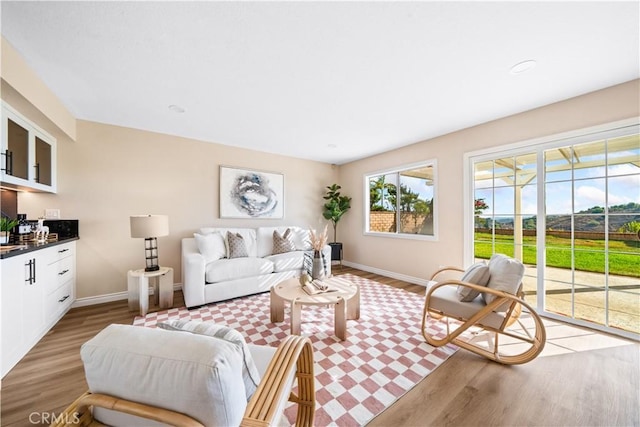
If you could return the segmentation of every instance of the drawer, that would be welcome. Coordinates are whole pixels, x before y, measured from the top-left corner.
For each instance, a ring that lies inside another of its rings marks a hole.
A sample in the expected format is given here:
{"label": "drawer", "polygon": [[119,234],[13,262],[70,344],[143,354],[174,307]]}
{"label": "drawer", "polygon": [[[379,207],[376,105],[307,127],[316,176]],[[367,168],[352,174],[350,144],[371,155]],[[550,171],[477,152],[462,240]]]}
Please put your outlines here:
{"label": "drawer", "polygon": [[52,265],[53,272],[55,273],[56,281],[58,285],[62,284],[74,277],[75,270],[73,257],[68,257],[63,259]]}
{"label": "drawer", "polygon": [[74,299],[73,290],[74,292],[73,286],[74,282],[70,281],[57,289],[52,294],[45,296],[45,302],[46,318],[51,319],[53,318],[70,306]]}
{"label": "drawer", "polygon": [[65,244],[56,246],[46,249],[43,255],[46,256],[46,264],[50,264],[72,256],[75,254],[75,242]]}

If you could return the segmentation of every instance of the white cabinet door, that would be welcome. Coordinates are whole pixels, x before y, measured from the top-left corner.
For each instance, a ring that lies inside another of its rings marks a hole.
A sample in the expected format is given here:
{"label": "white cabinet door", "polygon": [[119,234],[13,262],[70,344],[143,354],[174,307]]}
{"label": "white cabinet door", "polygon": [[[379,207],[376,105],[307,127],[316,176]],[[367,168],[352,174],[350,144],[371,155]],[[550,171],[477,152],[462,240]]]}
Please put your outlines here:
{"label": "white cabinet door", "polygon": [[23,305],[22,314],[24,329],[24,336],[26,344],[30,347],[37,342],[41,331],[44,325],[44,320],[43,293],[44,285],[49,278],[47,265],[37,251],[26,255],[25,270],[26,276],[23,287]]}
{"label": "white cabinet door", "polygon": [[24,342],[22,309],[23,307],[23,291],[25,275],[25,271],[24,256],[5,259],[1,261],[2,278],[1,305],[1,322],[2,377],[18,362],[23,355]]}

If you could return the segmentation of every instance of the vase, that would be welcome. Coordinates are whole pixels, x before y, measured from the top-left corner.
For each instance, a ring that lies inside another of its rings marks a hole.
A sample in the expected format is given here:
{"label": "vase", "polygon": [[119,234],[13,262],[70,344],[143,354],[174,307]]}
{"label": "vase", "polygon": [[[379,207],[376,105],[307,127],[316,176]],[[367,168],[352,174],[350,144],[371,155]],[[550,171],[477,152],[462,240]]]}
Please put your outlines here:
{"label": "vase", "polygon": [[324,277],[324,268],[320,251],[314,251],[314,254],[312,266],[312,273],[311,275],[313,280],[322,280]]}
{"label": "vase", "polygon": [[10,232],[3,231],[1,232],[0,233],[0,244],[7,244],[9,241]]}

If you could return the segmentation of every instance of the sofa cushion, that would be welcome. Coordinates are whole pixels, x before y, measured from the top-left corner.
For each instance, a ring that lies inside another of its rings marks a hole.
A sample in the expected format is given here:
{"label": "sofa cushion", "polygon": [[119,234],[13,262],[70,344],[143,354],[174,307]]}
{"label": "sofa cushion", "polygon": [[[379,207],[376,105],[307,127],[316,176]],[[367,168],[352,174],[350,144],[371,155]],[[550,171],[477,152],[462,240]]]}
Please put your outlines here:
{"label": "sofa cushion", "polygon": [[258,387],[260,380],[260,376],[244,338],[240,332],[227,326],[209,322],[205,322],[177,319],[162,322],[157,324],[158,327],[168,330],[181,331],[218,338],[232,343],[240,347],[243,355],[244,361],[242,372],[247,401],[248,402]]}
{"label": "sofa cushion", "polygon": [[239,233],[235,233],[227,232],[227,256],[229,259],[236,258],[248,257],[248,253],[243,237]]}
{"label": "sofa cushion", "polygon": [[[479,262],[470,266],[465,272],[460,280],[466,282],[479,285],[480,286],[486,286],[490,277],[490,272],[488,267],[485,262]],[[463,302],[470,302],[480,295],[480,292],[465,286],[459,285],[457,289],[458,299]]]}
{"label": "sofa cushion", "polygon": [[273,235],[273,246],[272,255],[281,254],[291,252],[295,250],[295,245],[293,239],[293,235],[291,229],[288,228],[282,235],[276,230],[274,230]]}
{"label": "sofa cushion", "polygon": [[194,236],[198,250],[203,256],[205,260],[205,264],[219,259],[225,258],[227,254],[226,246],[224,237],[218,232],[206,234],[205,235],[194,233]]}
{"label": "sofa cushion", "polygon": [[300,272],[303,268],[304,256],[304,251],[294,251],[285,253],[273,255],[263,258],[272,262],[274,266],[274,272],[277,273],[285,271],[299,270]]}
{"label": "sofa cushion", "polygon": [[[136,326],[111,324],[82,346],[81,357],[84,364],[86,379],[91,392],[107,394],[187,414],[205,425],[240,425],[246,406],[246,394],[243,386],[242,373],[243,356],[240,347],[227,341],[210,337]],[[98,420],[108,425],[118,425],[112,411],[95,408],[94,415]],[[132,425],[128,421],[123,425]]]}
{"label": "sofa cushion", "polygon": [[232,280],[272,273],[274,270],[274,263],[264,258],[250,257],[243,258],[225,259],[214,261],[206,265],[205,270],[205,281],[208,283],[215,283],[223,281]]}
{"label": "sofa cushion", "polygon": [[[525,269],[523,264],[518,260],[502,254],[496,254],[491,257],[488,265],[490,272],[490,276],[487,288],[493,289],[506,292],[515,295],[518,290],[523,278]],[[486,304],[493,302],[497,297],[494,295],[486,293],[481,293]],[[499,307],[494,311],[506,311],[509,306],[508,302]]]}
{"label": "sofa cushion", "polygon": [[256,229],[256,253],[258,257],[264,257],[273,254],[273,234],[276,230],[281,236],[285,233],[287,229],[291,229],[293,233],[295,227],[278,226],[280,227],[260,227]]}

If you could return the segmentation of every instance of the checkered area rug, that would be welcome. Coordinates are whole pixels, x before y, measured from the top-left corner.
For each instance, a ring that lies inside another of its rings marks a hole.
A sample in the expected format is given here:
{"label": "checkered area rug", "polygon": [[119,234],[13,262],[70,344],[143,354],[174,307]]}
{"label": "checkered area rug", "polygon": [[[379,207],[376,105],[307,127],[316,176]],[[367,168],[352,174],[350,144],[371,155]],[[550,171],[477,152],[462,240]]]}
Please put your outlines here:
{"label": "checkered area rug", "polygon": [[[301,333],[311,339],[314,349],[317,406],[314,423],[319,426],[363,426],[407,392],[455,352],[455,346],[434,348],[424,342],[420,329],[424,297],[419,295],[350,274],[339,276],[359,284],[361,292],[360,320],[347,320],[348,338],[341,342],[334,334],[334,307],[305,306],[302,310]],[[153,327],[159,322],[169,319],[183,318],[225,324],[242,332],[249,344],[276,346],[289,334],[289,309],[285,308],[285,322],[270,323],[270,296],[266,293],[212,304],[196,309],[176,308],[136,317],[134,325]],[[296,405],[290,404],[284,412],[291,425],[295,423]],[[431,333],[442,336],[442,332],[433,325]]]}

